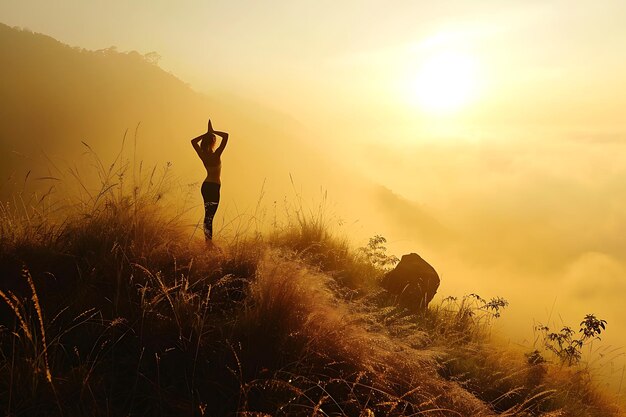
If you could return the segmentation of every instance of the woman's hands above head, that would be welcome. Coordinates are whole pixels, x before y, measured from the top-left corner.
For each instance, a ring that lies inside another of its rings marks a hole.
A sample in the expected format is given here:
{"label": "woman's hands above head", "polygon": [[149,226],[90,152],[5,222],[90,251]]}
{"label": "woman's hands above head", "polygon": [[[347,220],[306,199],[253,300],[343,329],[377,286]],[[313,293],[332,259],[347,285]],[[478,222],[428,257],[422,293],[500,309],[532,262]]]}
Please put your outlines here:
{"label": "woman's hands above head", "polygon": [[207,132],[202,136],[215,136],[215,135],[219,136],[223,139],[227,140],[228,138],[228,133],[216,130],[212,127],[212,123],[210,119],[209,118],[208,124],[208,128]]}

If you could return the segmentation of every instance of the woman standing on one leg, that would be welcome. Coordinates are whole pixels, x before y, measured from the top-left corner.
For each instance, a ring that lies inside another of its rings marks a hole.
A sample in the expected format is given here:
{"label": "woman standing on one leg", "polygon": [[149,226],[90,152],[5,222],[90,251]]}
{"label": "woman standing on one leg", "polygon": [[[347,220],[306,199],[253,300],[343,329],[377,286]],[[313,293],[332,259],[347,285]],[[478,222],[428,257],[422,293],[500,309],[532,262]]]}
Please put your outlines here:
{"label": "woman standing on one leg", "polygon": [[[217,210],[220,198],[220,191],[221,155],[225,148],[228,141],[228,133],[213,130],[211,122],[209,119],[207,133],[203,134],[191,140],[191,144],[202,161],[207,171],[207,175],[202,185],[201,190],[204,202],[205,212],[204,227],[205,237],[207,241],[211,241],[213,233],[213,219]],[[216,139],[216,135],[221,137],[220,145],[215,150]]]}

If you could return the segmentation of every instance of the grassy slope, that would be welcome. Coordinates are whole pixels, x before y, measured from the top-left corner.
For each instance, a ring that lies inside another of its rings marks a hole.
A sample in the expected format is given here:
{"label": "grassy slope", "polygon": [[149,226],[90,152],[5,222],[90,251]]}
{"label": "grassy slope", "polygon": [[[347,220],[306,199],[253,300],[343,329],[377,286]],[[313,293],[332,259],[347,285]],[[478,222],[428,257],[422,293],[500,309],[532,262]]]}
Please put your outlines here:
{"label": "grassy slope", "polygon": [[488,340],[488,322],[467,304],[434,306],[422,317],[410,316],[392,306],[390,298],[376,285],[381,272],[343,242],[329,235],[322,218],[294,216],[294,222],[264,234],[250,232],[222,239],[221,250],[208,250],[203,242],[191,241],[179,218],[162,205],[162,190],[148,181],[128,192],[115,182],[104,182],[102,192],[61,207],[44,202],[16,207],[15,203],[2,204],[0,227],[0,290],[0,409],[8,415],[333,415],[367,416],[384,415],[471,416],[509,415],[528,416],[610,416],[622,414],[598,391],[587,371],[548,364],[529,365],[522,353],[504,350]]}

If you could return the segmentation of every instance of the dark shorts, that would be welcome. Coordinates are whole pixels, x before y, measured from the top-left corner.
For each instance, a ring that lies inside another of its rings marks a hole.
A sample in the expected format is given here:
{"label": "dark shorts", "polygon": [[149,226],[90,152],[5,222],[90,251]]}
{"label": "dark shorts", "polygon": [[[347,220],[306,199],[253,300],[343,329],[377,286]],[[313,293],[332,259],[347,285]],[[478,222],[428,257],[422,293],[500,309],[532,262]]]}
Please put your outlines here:
{"label": "dark shorts", "polygon": [[212,239],[213,231],[213,220],[219,204],[220,196],[220,189],[221,185],[219,183],[207,182],[203,182],[201,188],[201,192],[204,202],[205,211],[204,228],[205,236],[208,240]]}
{"label": "dark shorts", "polygon": [[220,190],[221,184],[217,183],[209,182],[203,182],[201,188],[202,197],[203,197],[205,205],[208,203],[219,203],[220,197]]}

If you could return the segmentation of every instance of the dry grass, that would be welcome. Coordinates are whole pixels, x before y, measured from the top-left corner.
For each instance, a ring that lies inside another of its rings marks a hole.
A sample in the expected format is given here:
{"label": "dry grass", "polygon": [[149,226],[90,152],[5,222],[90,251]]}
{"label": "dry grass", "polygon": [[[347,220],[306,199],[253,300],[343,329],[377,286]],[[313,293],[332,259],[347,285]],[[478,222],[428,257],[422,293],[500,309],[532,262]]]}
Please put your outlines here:
{"label": "dry grass", "polygon": [[1,205],[0,268],[3,278],[0,288],[0,409],[7,415],[220,415],[477,416],[506,415],[529,416],[618,416],[621,412],[602,394],[587,371],[560,367],[549,363],[530,364],[522,353],[489,342],[489,319],[468,302],[442,304],[414,317],[394,306],[377,282],[382,272],[344,241],[333,236],[323,215],[298,209],[293,220],[266,233],[236,233],[221,240],[221,250],[210,250],[201,242],[190,238],[181,213],[166,204],[167,184],[151,171],[127,181],[129,166],[119,161],[109,167],[97,163],[100,186],[94,191],[82,183],[80,197],[52,204],[49,197]]}

